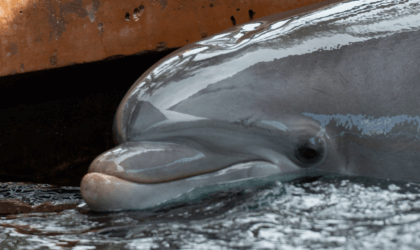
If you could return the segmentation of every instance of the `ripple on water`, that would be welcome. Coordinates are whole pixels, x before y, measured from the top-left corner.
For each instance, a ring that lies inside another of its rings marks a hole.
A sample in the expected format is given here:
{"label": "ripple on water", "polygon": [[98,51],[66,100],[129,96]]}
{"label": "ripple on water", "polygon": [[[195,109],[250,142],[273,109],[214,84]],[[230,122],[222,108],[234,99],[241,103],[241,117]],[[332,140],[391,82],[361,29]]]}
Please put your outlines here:
{"label": "ripple on water", "polygon": [[191,249],[387,249],[420,249],[420,185],[415,183],[390,182],[361,178],[326,178],[304,180],[283,184],[279,182],[264,188],[244,190],[234,190],[213,195],[196,204],[174,204],[151,210],[132,212],[94,213],[89,210],[80,195],[79,188],[19,183],[0,183],[1,209],[7,204],[14,209],[1,210],[0,249]]}

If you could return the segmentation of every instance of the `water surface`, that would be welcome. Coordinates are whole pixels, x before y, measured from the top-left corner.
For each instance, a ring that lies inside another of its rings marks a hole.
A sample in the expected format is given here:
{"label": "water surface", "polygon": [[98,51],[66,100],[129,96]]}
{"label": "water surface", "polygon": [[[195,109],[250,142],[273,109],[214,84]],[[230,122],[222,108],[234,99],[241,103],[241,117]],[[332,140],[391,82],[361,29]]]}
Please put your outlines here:
{"label": "water surface", "polygon": [[1,210],[0,249],[159,249],[367,249],[420,249],[420,185],[415,183],[398,182],[361,178],[323,177],[295,181],[290,183],[277,182],[263,188],[234,190],[218,193],[194,203],[169,204],[162,207],[141,211],[124,211],[108,213],[96,213],[89,210],[80,195],[79,188],[22,183],[1,183],[0,188],[0,206]]}

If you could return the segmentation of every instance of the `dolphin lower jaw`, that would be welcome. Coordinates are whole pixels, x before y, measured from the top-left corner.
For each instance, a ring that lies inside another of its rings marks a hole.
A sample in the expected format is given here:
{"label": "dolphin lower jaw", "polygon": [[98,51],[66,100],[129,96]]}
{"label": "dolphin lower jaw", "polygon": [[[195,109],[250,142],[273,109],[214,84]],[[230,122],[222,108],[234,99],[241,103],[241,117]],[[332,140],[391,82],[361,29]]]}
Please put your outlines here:
{"label": "dolphin lower jaw", "polygon": [[[81,193],[83,198],[92,210],[99,211],[142,209],[158,205],[177,198],[183,195],[188,195],[197,190],[202,194],[206,194],[219,190],[225,190],[227,186],[249,186],[249,182],[257,183],[261,185],[265,183],[270,183],[264,178],[286,174],[292,174],[299,176],[300,171],[305,171],[293,165],[288,161],[282,162],[278,165],[262,161],[256,161],[252,162],[240,163],[214,172],[168,182],[156,183],[149,184],[143,183],[138,183],[120,178],[112,175],[99,172],[90,172],[82,179],[81,186]],[[155,195],[157,190],[160,195]]]}

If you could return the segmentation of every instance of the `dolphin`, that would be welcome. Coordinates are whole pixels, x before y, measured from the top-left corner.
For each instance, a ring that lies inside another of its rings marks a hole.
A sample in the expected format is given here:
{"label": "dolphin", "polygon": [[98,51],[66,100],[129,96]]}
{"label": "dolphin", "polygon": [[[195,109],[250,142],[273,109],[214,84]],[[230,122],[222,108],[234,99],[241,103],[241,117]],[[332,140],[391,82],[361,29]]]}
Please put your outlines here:
{"label": "dolphin", "polygon": [[416,182],[420,181],[420,0],[353,0],[349,1],[330,1],[290,12],[273,15],[240,25],[186,46],[165,57],[142,75],[131,87],[119,106],[114,119],[114,137],[120,145],[101,154],[93,161],[81,183],[81,194],[90,208],[96,211],[147,208],[181,196],[186,197],[198,189],[203,194],[235,186],[244,187],[283,176],[290,179],[312,175],[339,174]]}

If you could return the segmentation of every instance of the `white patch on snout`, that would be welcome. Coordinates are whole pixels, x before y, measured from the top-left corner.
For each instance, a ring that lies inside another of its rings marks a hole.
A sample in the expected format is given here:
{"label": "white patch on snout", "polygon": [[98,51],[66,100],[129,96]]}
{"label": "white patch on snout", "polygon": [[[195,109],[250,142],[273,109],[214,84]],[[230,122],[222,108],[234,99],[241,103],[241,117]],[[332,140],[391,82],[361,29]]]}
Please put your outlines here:
{"label": "white patch on snout", "polygon": [[123,167],[119,164],[126,159],[136,155],[139,155],[143,153],[157,151],[165,151],[165,149],[161,148],[145,148],[140,145],[141,146],[126,148],[122,148],[120,147],[116,149],[109,151],[102,156],[106,156],[106,158],[104,159],[99,159],[100,162],[105,161],[109,162],[113,162],[116,166],[116,171],[119,172],[123,172],[125,171],[124,167]]}
{"label": "white patch on snout", "polygon": [[117,167],[116,171],[119,172],[124,172],[124,168],[122,166],[118,165],[116,165]]}
{"label": "white patch on snout", "polygon": [[175,164],[182,163],[188,163],[205,157],[203,153],[199,152],[198,154],[192,157],[187,157],[179,159],[176,160],[172,162],[162,166],[157,166],[152,168],[142,169],[132,169],[125,171],[128,173],[137,173],[145,171],[149,171],[151,169],[155,169],[168,167]]}
{"label": "white patch on snout", "polygon": [[260,121],[263,123],[269,125],[286,132],[288,129],[288,127],[282,123],[277,121],[270,121],[262,120],[264,121]]}

